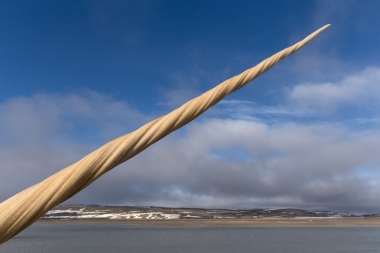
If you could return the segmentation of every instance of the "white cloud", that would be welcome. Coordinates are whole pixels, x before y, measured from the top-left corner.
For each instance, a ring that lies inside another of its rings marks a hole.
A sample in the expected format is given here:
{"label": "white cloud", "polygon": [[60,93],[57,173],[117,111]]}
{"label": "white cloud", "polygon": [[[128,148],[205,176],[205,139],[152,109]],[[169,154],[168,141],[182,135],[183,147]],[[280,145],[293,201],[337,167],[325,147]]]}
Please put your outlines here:
{"label": "white cloud", "polygon": [[104,143],[118,136],[134,129],[150,119],[132,108],[124,101],[116,101],[111,97],[87,90],[84,94],[39,94],[29,97],[19,97],[7,100],[0,105],[0,175],[0,201],[41,180],[76,161]]}
{"label": "white cloud", "polygon": [[[302,124],[290,122],[272,124],[236,119],[203,118],[186,126],[181,135],[170,135],[127,162],[107,173],[82,192],[72,198],[68,203],[81,203],[220,207],[285,207],[320,208],[345,211],[374,211],[380,208],[377,199],[379,188],[378,184],[380,164],[380,133],[377,129],[355,132],[345,127],[334,124]],[[0,124],[0,174],[0,201],[41,180],[76,161],[109,139],[128,132],[147,121],[150,117],[130,108],[125,101],[118,101],[98,93],[91,92],[81,95],[41,94],[29,97],[11,99],[0,105],[0,116],[3,120]]]}
{"label": "white cloud", "polygon": [[289,99],[297,105],[304,107],[320,110],[320,109],[330,111],[339,106],[350,104],[359,105],[367,105],[370,103],[378,104],[380,93],[380,69],[376,67],[366,68],[363,72],[350,75],[337,82],[313,83],[308,83],[296,85],[289,94]]}
{"label": "white cloud", "polygon": [[[379,177],[380,163],[378,156],[380,149],[380,131],[352,132],[348,129],[334,125],[302,125],[291,123],[272,125],[242,120],[208,119],[201,122],[194,122],[185,129],[185,135],[179,138],[170,136],[114,170],[106,175],[73,201],[79,203],[86,198],[92,203],[98,203],[112,196],[108,203],[121,203],[127,205],[161,205],[184,206],[219,207],[283,207],[320,208],[332,210],[366,211],[370,212],[380,208],[376,200],[379,186],[370,182]],[[371,169],[370,175],[361,173],[357,168],[363,166]]]}

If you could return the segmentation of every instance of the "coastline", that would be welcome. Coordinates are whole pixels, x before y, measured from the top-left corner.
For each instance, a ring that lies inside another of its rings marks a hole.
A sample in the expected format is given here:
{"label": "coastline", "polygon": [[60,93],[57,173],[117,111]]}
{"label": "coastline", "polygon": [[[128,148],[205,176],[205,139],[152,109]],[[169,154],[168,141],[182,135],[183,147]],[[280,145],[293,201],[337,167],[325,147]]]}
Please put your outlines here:
{"label": "coastline", "polygon": [[96,224],[119,223],[126,226],[142,228],[146,227],[169,228],[177,228],[181,227],[194,228],[221,227],[380,227],[380,218],[376,217],[345,217],[341,218],[331,217],[302,217],[290,218],[264,217],[266,218],[242,219],[237,220],[235,219],[222,219],[218,220],[214,219],[205,219],[199,220],[189,219],[185,220],[183,219],[173,220],[135,220],[98,219],[81,219],[59,220],[39,220],[35,223],[42,224]]}

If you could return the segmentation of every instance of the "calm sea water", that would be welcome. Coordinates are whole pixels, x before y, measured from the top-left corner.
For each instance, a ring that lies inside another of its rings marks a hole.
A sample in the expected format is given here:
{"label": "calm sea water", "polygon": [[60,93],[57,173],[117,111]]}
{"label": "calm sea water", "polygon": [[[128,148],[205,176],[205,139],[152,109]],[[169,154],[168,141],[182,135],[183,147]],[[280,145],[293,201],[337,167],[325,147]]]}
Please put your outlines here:
{"label": "calm sea water", "polygon": [[62,252],[66,253],[83,252],[145,252],[182,252],[208,252],[212,253],[235,252],[243,253],[248,252],[288,252],[297,253],[328,252],[333,253],[340,252],[348,253],[353,252],[357,253],[380,252],[380,228],[347,227],[341,228],[321,228],[311,227],[291,228],[277,227],[255,228],[229,227],[185,228],[163,228],[146,225],[142,226],[123,223],[100,223],[95,224],[35,224],[11,240],[0,246],[0,252],[12,253],[17,252],[39,253],[48,252]]}

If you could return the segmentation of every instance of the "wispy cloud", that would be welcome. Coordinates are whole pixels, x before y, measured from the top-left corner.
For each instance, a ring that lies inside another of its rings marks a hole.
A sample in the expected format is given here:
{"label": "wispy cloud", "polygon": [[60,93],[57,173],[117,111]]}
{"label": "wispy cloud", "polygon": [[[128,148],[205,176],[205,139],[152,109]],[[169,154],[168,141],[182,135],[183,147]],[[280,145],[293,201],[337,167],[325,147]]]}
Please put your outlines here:
{"label": "wispy cloud", "polygon": [[164,102],[157,103],[159,105],[167,106],[170,108],[175,108],[179,106],[200,94],[197,88],[199,84],[199,79],[195,77],[190,77],[182,73],[177,72],[170,75],[170,79],[174,84],[175,88],[167,90],[161,90],[161,93],[164,98]]}
{"label": "wispy cloud", "polygon": [[267,120],[271,118],[276,118],[277,120],[285,118],[306,118],[314,115],[313,111],[301,108],[294,107],[287,105],[283,105],[267,106],[254,103],[249,101],[239,100],[230,100],[226,99],[226,100],[221,101],[219,105],[214,109],[214,114],[220,117],[224,117],[228,118],[237,119],[259,121]]}
{"label": "wispy cloud", "polygon": [[296,85],[289,93],[289,99],[296,104],[305,108],[321,109],[327,111],[333,110],[342,105],[353,104],[368,105],[368,103],[374,104],[378,104],[378,98],[380,94],[380,69],[377,67],[370,67],[358,73],[351,74],[339,81],[335,82],[313,83],[308,83]]}
{"label": "wispy cloud", "polygon": [[362,124],[372,124],[370,123],[379,124],[380,122],[380,118],[356,118],[351,121],[354,121],[355,123]]}

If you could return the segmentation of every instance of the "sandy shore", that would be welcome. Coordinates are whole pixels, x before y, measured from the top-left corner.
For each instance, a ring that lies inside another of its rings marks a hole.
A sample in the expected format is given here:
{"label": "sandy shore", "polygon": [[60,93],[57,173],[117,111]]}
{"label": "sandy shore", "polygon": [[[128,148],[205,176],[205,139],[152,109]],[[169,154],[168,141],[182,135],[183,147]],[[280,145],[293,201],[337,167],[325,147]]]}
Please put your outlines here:
{"label": "sandy shore", "polygon": [[36,223],[45,224],[79,224],[110,223],[118,223],[130,227],[160,227],[164,228],[179,227],[192,227],[196,228],[209,227],[361,227],[380,227],[380,218],[314,218],[307,217],[309,218],[264,218],[233,220],[224,219],[222,220],[209,220],[205,219],[199,220],[153,220],[115,220],[103,219],[69,220],[40,220]]}

